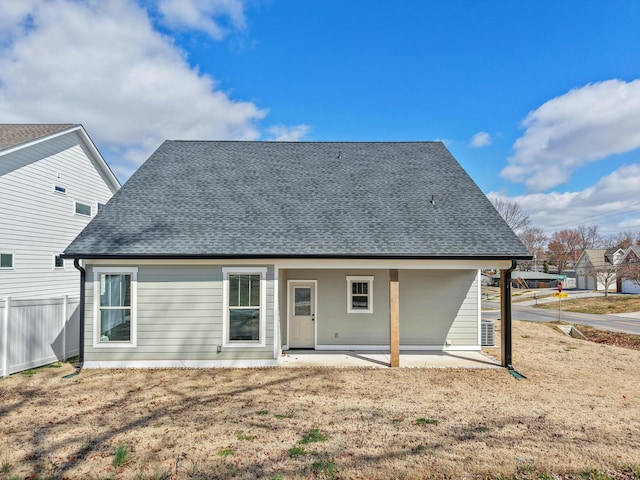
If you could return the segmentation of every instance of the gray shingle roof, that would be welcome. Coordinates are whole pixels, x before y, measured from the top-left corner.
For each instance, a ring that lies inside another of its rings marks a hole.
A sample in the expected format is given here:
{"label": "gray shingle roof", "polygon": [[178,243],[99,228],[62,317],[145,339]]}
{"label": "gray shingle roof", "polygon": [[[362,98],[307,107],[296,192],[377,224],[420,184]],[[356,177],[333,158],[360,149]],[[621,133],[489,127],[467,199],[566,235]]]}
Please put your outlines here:
{"label": "gray shingle roof", "polygon": [[0,124],[0,151],[9,148],[41,138],[76,126],[75,124]]}
{"label": "gray shingle roof", "polygon": [[529,258],[528,251],[441,142],[386,143],[166,141],[139,169],[66,250],[65,256],[85,258],[109,256],[138,257],[288,257]]}

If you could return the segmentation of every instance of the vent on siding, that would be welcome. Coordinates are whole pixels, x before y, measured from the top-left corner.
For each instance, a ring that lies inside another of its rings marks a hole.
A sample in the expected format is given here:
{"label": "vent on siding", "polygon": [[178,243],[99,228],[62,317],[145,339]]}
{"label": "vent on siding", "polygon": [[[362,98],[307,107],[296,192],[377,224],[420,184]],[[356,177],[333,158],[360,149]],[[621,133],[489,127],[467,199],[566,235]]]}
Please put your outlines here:
{"label": "vent on siding", "polygon": [[481,346],[495,346],[495,324],[491,321],[485,320],[481,320]]}

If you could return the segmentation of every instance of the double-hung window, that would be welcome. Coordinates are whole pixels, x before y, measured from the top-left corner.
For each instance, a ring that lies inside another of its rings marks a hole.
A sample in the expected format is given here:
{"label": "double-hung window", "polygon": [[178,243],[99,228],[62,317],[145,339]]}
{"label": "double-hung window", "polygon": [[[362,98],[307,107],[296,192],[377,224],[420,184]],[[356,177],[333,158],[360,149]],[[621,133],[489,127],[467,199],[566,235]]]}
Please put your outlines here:
{"label": "double-hung window", "polygon": [[347,313],[373,313],[373,276],[347,276]]}
{"label": "double-hung window", "polygon": [[129,347],[136,346],[136,301],[137,279],[137,268],[94,268],[94,347]]}
{"label": "double-hung window", "polygon": [[224,321],[223,326],[224,344],[231,347],[236,346],[249,346],[256,347],[265,345],[265,316],[266,268],[241,268],[223,268]]}

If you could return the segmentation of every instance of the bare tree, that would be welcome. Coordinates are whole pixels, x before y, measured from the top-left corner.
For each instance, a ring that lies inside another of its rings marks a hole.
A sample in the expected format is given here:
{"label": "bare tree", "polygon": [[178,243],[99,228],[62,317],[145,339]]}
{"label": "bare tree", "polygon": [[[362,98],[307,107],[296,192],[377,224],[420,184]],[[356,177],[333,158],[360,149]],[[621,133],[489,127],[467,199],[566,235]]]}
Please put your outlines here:
{"label": "bare tree", "polygon": [[525,270],[529,270],[533,269],[537,271],[537,266],[544,261],[544,248],[548,239],[541,228],[533,227],[526,227],[518,236],[533,257],[533,262],[527,261],[518,262]]}
{"label": "bare tree", "polygon": [[640,241],[640,234],[635,234],[631,232],[621,232],[621,233],[609,235],[606,239],[606,247],[611,248],[621,248],[625,250],[634,244],[634,238],[638,238]]}
{"label": "bare tree", "polygon": [[630,281],[639,286],[640,286],[640,259],[636,253],[636,250],[630,249],[624,259],[618,269],[618,274],[621,278],[626,279]]}
{"label": "bare tree", "polygon": [[579,225],[576,230],[579,233],[581,238],[580,247],[582,250],[591,249],[597,249],[604,248],[605,244],[605,240],[600,234],[598,230],[598,226],[596,225],[586,226],[588,225]]}
{"label": "bare tree", "polygon": [[493,194],[495,195],[489,195],[488,198],[496,209],[511,228],[513,230],[517,232],[527,227],[530,223],[530,218],[521,208],[518,202]]}
{"label": "bare tree", "polygon": [[604,289],[604,296],[607,297],[609,292],[610,287],[616,283],[617,276],[620,269],[620,264],[615,262],[613,259],[609,259],[603,256],[604,258],[595,260],[587,270],[588,274],[596,277],[598,283],[602,284]]}
{"label": "bare tree", "polygon": [[581,237],[578,231],[566,229],[558,232],[554,232],[549,243],[547,248],[552,262],[556,264],[559,273],[561,273],[569,262],[575,264],[582,251],[580,248]]}

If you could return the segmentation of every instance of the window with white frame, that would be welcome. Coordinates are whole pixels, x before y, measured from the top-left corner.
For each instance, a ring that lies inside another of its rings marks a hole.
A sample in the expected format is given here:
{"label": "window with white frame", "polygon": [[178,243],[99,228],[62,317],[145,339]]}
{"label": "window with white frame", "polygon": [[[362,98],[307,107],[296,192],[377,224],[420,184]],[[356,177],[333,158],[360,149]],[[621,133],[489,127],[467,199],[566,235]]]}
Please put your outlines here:
{"label": "window with white frame", "polygon": [[373,313],[373,276],[347,276],[347,313]]}
{"label": "window with white frame", "polygon": [[224,268],[223,273],[224,319],[223,331],[225,336],[224,343],[229,346],[263,346],[265,342],[265,320],[266,268]]}
{"label": "window with white frame", "polygon": [[86,204],[75,201],[75,213],[80,215],[91,216],[91,212],[92,210],[91,205]]}
{"label": "window with white frame", "polygon": [[65,187],[58,185],[54,185],[54,192],[57,193],[62,194],[66,194],[66,187]]}
{"label": "window with white frame", "polygon": [[14,257],[13,253],[7,252],[0,252],[0,269],[13,269],[14,267]]}
{"label": "window with white frame", "polygon": [[94,347],[129,347],[136,346],[136,301],[137,279],[137,268],[95,268],[94,273]]}

